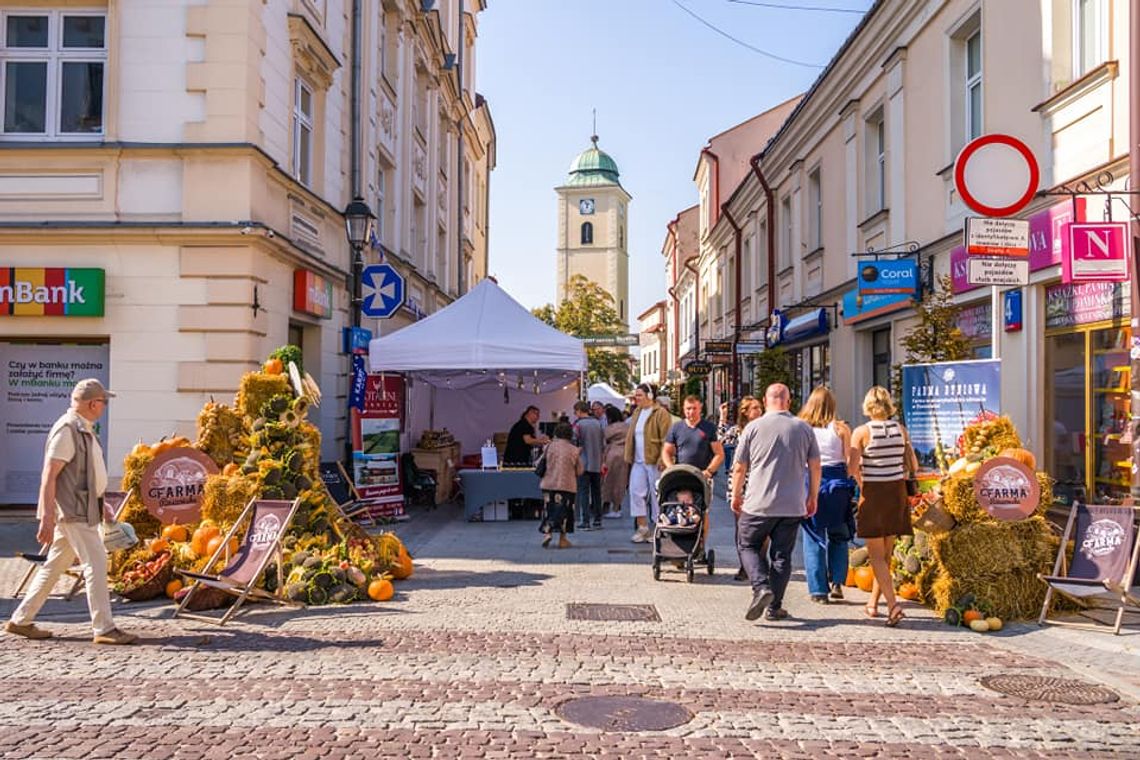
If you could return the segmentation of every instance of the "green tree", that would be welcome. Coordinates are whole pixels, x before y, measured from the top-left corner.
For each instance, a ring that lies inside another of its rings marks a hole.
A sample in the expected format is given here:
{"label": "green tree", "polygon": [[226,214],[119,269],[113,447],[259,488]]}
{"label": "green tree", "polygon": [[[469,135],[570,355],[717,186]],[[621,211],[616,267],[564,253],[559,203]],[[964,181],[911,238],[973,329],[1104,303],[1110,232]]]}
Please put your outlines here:
{"label": "green tree", "polygon": [[[626,334],[627,327],[621,320],[615,307],[613,297],[597,284],[580,275],[575,275],[570,279],[568,296],[557,306],[547,304],[532,310],[533,315],[564,333],[575,337],[600,336],[616,336]],[[588,383],[606,382],[620,392],[628,392],[632,387],[632,374],[628,353],[610,348],[586,346],[588,363],[587,378]]]}
{"label": "green tree", "polygon": [[755,392],[756,397],[762,399],[769,385],[776,383],[781,383],[787,386],[791,393],[792,411],[798,410],[801,391],[798,376],[795,370],[794,361],[794,355],[790,354],[780,347],[775,347],[764,351],[756,356],[756,362],[754,370]]}

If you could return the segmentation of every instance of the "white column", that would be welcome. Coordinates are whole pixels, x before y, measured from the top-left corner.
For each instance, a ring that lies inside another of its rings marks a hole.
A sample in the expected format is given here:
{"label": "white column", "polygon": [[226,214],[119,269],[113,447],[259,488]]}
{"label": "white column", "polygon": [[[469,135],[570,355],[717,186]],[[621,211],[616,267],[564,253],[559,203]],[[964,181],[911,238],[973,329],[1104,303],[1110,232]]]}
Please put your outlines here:
{"label": "white column", "polygon": [[888,206],[890,210],[888,245],[896,245],[906,240],[906,149],[904,79],[905,50],[899,49],[888,62],[887,80],[889,104],[887,110],[887,136]]}
{"label": "white column", "polygon": [[[852,102],[842,117],[843,136],[845,147],[845,167],[844,178],[845,200],[845,221],[844,225],[846,248],[845,254],[849,254],[858,251],[859,195],[859,180],[857,126],[857,117],[858,103]],[[847,255],[845,268],[848,278],[855,278],[857,261],[854,257]]]}

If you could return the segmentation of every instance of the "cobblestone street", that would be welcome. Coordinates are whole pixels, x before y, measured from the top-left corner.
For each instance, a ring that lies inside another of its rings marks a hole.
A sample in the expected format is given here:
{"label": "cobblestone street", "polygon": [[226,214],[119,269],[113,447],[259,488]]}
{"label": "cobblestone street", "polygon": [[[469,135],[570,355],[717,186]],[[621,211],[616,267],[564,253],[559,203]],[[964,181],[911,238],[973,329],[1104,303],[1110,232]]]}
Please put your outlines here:
{"label": "cobblestone street", "polygon": [[[749,596],[745,584],[735,583],[730,514],[718,500],[712,542],[721,561],[714,576],[699,574],[691,585],[676,571],[651,580],[647,547],[630,544],[627,521],[607,521],[605,531],[574,534],[572,550],[541,549],[534,522],[466,524],[452,505],[399,526],[417,560],[417,571],[390,603],[286,612],[259,606],[223,629],[171,619],[168,605],[116,605],[120,623],[146,640],[137,648],[93,648],[83,600],[49,602],[40,619],[58,638],[40,643],[5,635],[0,653],[0,754],[7,758],[556,757],[966,756],[973,757],[1137,756],[1140,752],[1140,661],[1136,635],[1073,634],[1018,624],[985,636],[948,628],[914,605],[902,627],[892,630],[862,616],[863,593],[850,589],[844,604],[810,604],[798,570],[788,592],[789,621],[748,623],[742,618]],[[567,700],[585,696],[636,696],[680,704],[693,718],[663,731],[602,731],[568,722],[557,711]],[[996,674],[1054,676],[1105,685],[1121,697],[1116,703],[1072,707],[1005,696],[981,686],[979,678]],[[567,619],[567,603],[652,604],[660,622],[599,622]],[[6,594],[23,570],[19,560],[3,559],[0,571]],[[14,536],[30,536],[30,525],[8,523],[1,528],[8,558]],[[0,605],[5,619],[15,607],[6,597]]]}

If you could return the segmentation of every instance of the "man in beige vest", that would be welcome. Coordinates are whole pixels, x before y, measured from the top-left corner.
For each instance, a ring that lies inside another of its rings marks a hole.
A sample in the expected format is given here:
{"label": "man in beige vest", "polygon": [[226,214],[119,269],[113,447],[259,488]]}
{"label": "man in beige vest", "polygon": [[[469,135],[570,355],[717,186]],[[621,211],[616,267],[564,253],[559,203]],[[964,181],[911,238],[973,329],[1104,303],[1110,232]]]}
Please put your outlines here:
{"label": "man in beige vest", "polygon": [[99,527],[102,515],[102,498],[108,479],[102,450],[92,425],[105,411],[110,398],[114,396],[97,379],[85,379],[76,384],[72,392],[70,409],[55,422],[48,435],[38,505],[39,530],[37,536],[41,543],[51,544],[45,563],[36,573],[26,597],[4,628],[9,633],[32,639],[45,639],[52,636],[52,632],[36,627],[33,621],[59,578],[78,557],[84,568],[84,579],[96,644],[135,644],[138,636],[117,629],[112,617],[107,578],[107,557]]}

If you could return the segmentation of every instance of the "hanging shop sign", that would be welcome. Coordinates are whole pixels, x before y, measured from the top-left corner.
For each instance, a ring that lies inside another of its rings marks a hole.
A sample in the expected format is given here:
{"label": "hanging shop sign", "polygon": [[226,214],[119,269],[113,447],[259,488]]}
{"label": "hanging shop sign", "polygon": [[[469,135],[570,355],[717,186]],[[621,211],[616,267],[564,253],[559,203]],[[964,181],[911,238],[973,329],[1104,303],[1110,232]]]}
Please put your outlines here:
{"label": "hanging shop sign", "polygon": [[904,420],[921,468],[925,470],[940,470],[939,458],[952,458],[960,437],[967,426],[982,412],[1000,413],[1001,360],[974,360],[967,361],[904,365],[902,369],[902,395]]}
{"label": "hanging shop sign", "polygon": [[1022,290],[1018,289],[1006,291],[1003,295],[1003,316],[1004,330],[1007,332],[1014,332],[1022,330],[1023,324]]}
{"label": "hanging shop sign", "polygon": [[0,268],[0,316],[37,316],[100,317],[104,316],[105,274],[104,269],[80,268],[51,268],[16,267],[12,268]]}
{"label": "hanging shop sign", "polygon": [[330,319],[332,315],[333,292],[332,283],[323,277],[311,271],[297,268],[294,272],[294,288],[293,307],[295,311],[323,319]]}
{"label": "hanging shop sign", "polygon": [[858,266],[857,289],[863,296],[872,295],[891,295],[895,294],[916,295],[919,289],[919,274],[917,261],[913,257],[893,260],[867,261]]}
{"label": "hanging shop sign", "polygon": [[200,506],[207,478],[219,472],[217,465],[205,453],[190,447],[177,447],[157,454],[144,471],[141,478],[139,496],[150,514],[164,524],[193,524],[200,520]]}
{"label": "hanging shop sign", "polygon": [[1037,191],[1041,172],[1033,153],[1025,143],[1010,135],[996,133],[984,135],[969,142],[957,156],[954,168],[955,188],[967,207],[986,217],[1004,217],[1016,214],[1030,203]]}
{"label": "hanging shop sign", "polygon": [[1064,201],[1034,214],[1029,219],[1030,229],[1029,248],[1030,271],[1036,271],[1062,263],[1068,247],[1068,236],[1066,232],[1066,225],[1086,220],[1086,199],[1079,197],[1072,201]]}
{"label": "hanging shop sign", "polygon": [[1040,499],[1040,485],[1033,470],[1017,459],[998,456],[985,461],[974,475],[974,486],[975,496],[979,504],[993,518],[1006,521],[1016,521],[1026,519],[1035,511]]}
{"label": "hanging shop sign", "polygon": [[1074,223],[1067,225],[1068,247],[1063,259],[1063,283],[1083,282],[1123,282],[1129,279],[1129,231],[1127,223],[1098,222],[1094,223]]}
{"label": "hanging shop sign", "polygon": [[765,349],[765,343],[762,341],[737,341],[735,348],[737,355],[749,355],[762,353]]}
{"label": "hanging shop sign", "polygon": [[915,293],[880,295],[861,295],[857,288],[844,293],[842,309],[844,324],[849,325],[855,324],[904,309],[912,307],[915,302]]}
{"label": "hanging shop sign", "polygon": [[1027,259],[984,257],[970,257],[968,264],[968,278],[970,283],[974,285],[1023,286],[1028,284],[1029,276],[1029,264]]}
{"label": "hanging shop sign", "polygon": [[1029,251],[1029,232],[1030,226],[1028,220],[992,218],[967,217],[965,224],[965,235],[967,254],[971,256],[1028,257]]}
{"label": "hanging shop sign", "polygon": [[695,359],[682,366],[684,371],[689,377],[704,378],[712,371],[712,365],[707,361],[699,359]]}
{"label": "hanging shop sign", "polygon": [[731,354],[733,351],[733,341],[729,340],[706,340],[704,346],[704,351],[706,355],[713,354]]}
{"label": "hanging shop sign", "polygon": [[637,334],[628,334],[624,335],[588,336],[580,338],[584,345],[592,347],[607,347],[636,346],[640,344],[640,336]]}
{"label": "hanging shop sign", "polygon": [[712,366],[720,366],[731,365],[733,362],[733,358],[732,354],[715,353],[717,354],[705,354],[705,361]]}
{"label": "hanging shop sign", "polygon": [[830,329],[827,309],[821,308],[816,308],[790,319],[784,324],[780,338],[780,344],[792,343],[827,334]]}
{"label": "hanging shop sign", "polygon": [[782,335],[783,327],[786,322],[786,317],[780,310],[774,310],[771,314],[769,321],[769,325],[765,332],[765,341],[768,346],[775,346],[779,344]]}
{"label": "hanging shop sign", "polygon": [[1047,329],[1062,328],[1111,320],[1118,321],[1128,317],[1130,308],[1128,286],[1124,283],[1093,282],[1069,284],[1061,283],[1046,288],[1045,325]]}

